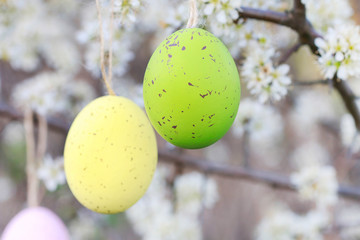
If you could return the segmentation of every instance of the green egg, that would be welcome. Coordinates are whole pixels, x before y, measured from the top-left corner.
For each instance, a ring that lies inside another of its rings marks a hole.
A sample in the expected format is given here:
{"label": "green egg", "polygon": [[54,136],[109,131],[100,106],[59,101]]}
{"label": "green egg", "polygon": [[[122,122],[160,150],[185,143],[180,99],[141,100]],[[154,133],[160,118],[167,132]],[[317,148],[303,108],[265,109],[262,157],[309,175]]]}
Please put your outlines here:
{"label": "green egg", "polygon": [[231,126],[236,116],[240,100],[240,86],[239,73],[232,57],[227,49],[221,41],[209,32],[196,28],[190,28],[177,31],[168,37],[157,47],[148,64],[145,74],[143,85],[144,102],[146,111],[151,122],[158,133],[169,142],[179,147],[192,149],[201,148],[211,145],[224,136]]}

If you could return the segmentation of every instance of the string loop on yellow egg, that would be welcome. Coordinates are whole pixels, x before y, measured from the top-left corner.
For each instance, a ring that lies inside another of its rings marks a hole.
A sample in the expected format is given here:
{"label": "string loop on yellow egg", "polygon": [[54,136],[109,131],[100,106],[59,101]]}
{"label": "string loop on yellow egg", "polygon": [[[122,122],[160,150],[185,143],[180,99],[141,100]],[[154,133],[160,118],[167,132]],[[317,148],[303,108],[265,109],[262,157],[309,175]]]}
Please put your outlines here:
{"label": "string loop on yellow egg", "polygon": [[112,52],[113,22],[114,15],[113,12],[113,0],[111,0],[111,5],[110,26],[110,30],[109,51],[109,64],[108,62],[109,67],[108,72],[108,76],[105,69],[105,61],[104,57],[105,53],[104,46],[104,41],[102,25],[101,7],[99,1],[100,0],[96,0],[97,13],[99,25],[99,29],[100,33],[99,35],[100,39],[100,65],[102,76],[103,79],[109,95],[116,95],[111,87],[112,71]]}

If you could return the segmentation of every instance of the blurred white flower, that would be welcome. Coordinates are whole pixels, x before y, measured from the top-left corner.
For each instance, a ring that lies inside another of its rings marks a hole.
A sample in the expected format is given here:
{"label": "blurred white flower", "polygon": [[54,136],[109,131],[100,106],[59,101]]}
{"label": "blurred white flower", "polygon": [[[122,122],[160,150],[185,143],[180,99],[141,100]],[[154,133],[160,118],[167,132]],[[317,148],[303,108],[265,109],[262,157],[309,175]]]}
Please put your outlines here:
{"label": "blurred white flower", "polygon": [[175,6],[169,7],[169,12],[163,21],[164,25],[167,29],[168,30],[168,34],[170,34],[176,30],[180,29],[180,28],[184,27],[183,25],[187,23],[189,16],[189,8],[188,3],[187,1],[183,1]]}
{"label": "blurred white flower", "polygon": [[240,8],[241,2],[241,0],[202,0],[205,4],[205,6],[203,10],[203,14],[210,17],[215,17],[217,21],[221,24],[231,23],[232,21],[236,19],[239,15],[236,9]]}
{"label": "blurred white flower", "polygon": [[16,191],[16,187],[12,180],[8,177],[4,175],[0,176],[0,187],[1,191],[0,198],[0,203],[5,202],[9,200],[15,195]]}
{"label": "blurred white flower", "polygon": [[71,239],[74,240],[95,240],[99,239],[99,232],[100,234],[99,227],[99,222],[101,222],[102,218],[104,215],[97,214],[86,209],[80,208],[77,213],[77,217],[70,222],[69,226],[69,230],[71,234]]}
{"label": "blurred white flower", "polygon": [[39,179],[42,180],[46,187],[48,191],[52,191],[51,192],[56,190],[58,186],[65,184],[66,180],[63,164],[64,162],[63,157],[58,157],[54,159],[49,155],[46,155],[41,165],[38,170],[37,174]]}
{"label": "blurred white flower", "polygon": [[17,84],[12,94],[12,100],[16,106],[22,109],[30,107],[37,112],[43,115],[50,115],[58,113],[62,113],[66,117],[71,119],[81,108],[95,97],[95,92],[90,85],[83,81],[71,81],[69,76],[58,73],[41,73],[33,77],[25,80],[21,83]]}
{"label": "blurred white flower", "polygon": [[126,25],[131,28],[131,24],[132,24],[137,20],[136,18],[138,13],[142,10],[143,6],[143,0],[130,0],[124,1],[120,0],[116,0],[115,2],[114,0],[114,12],[116,16],[121,23]]}
{"label": "blurred white flower", "polygon": [[75,73],[79,67],[79,51],[71,40],[71,33],[73,30],[73,24],[69,24],[64,16],[64,12],[52,11],[54,6],[51,1],[49,4],[41,0],[27,1],[15,0],[8,2],[0,8],[0,59],[10,62],[13,68],[29,71],[34,71],[40,62],[39,54],[42,55],[49,65],[60,71],[65,71],[68,73]]}
{"label": "blurred white flower", "polygon": [[175,240],[185,239],[194,240],[201,240],[202,238],[201,226],[197,219],[191,218],[185,215],[178,214],[176,215],[170,215],[166,218],[162,219],[161,224],[155,224],[152,221],[152,226],[144,237],[143,240],[160,240],[158,239]]}
{"label": "blurred white flower", "polygon": [[142,84],[136,83],[135,80],[129,77],[123,77],[119,79],[117,79],[117,78],[113,80],[113,89],[117,95],[129,98],[130,99],[140,107],[144,108],[143,91],[143,89]]}
{"label": "blurred white flower", "polygon": [[337,194],[338,184],[336,177],[336,171],[333,166],[329,166],[317,164],[313,164],[313,165],[301,167],[299,171],[296,172],[291,175],[291,179],[292,183],[296,185],[300,195],[304,200],[310,200],[315,202],[318,207],[325,207],[333,205],[337,202],[338,198]]}
{"label": "blurred white flower", "polygon": [[18,122],[11,122],[6,125],[2,132],[2,138],[5,143],[8,144],[12,145],[13,144],[17,144],[25,141],[25,133],[23,124]]}
{"label": "blurred white flower", "polygon": [[336,114],[333,102],[329,93],[317,90],[306,90],[300,92],[295,100],[295,107],[293,108],[292,119],[293,117],[294,129],[297,130],[300,134],[304,134],[307,136],[313,132],[303,131],[303,129],[308,129],[317,125],[320,121],[325,119],[330,120],[335,118],[337,114]]}
{"label": "blurred white flower", "polygon": [[153,180],[147,192],[143,198],[139,200],[136,204],[126,211],[126,215],[133,225],[135,231],[145,240],[156,240],[160,239],[175,240],[183,239],[198,240],[202,240],[202,231],[198,216],[202,204],[208,208],[212,207],[218,198],[217,193],[216,184],[213,180],[207,179],[199,173],[189,173],[178,177],[175,181],[174,187],[175,197],[177,205],[173,206],[171,198],[172,193],[166,181],[167,176],[170,174],[169,168],[163,167],[159,167],[156,172]]}
{"label": "blurred white flower", "polygon": [[272,1],[266,0],[242,0],[242,2],[241,2],[243,7],[248,7],[260,9],[269,9],[279,11],[283,11],[287,9],[289,9],[290,6],[289,1],[285,0],[270,0]]}
{"label": "blurred white flower", "polygon": [[347,0],[301,0],[306,5],[307,11],[307,16],[310,21],[318,31],[325,33],[328,29],[330,27],[337,25],[345,26],[352,22],[351,18],[353,14],[353,11],[350,2]]}
{"label": "blurred white flower", "polygon": [[200,213],[202,207],[212,208],[218,199],[217,185],[214,180],[208,179],[203,175],[197,172],[192,172],[179,176],[175,181],[176,202],[177,204],[176,209],[180,212],[185,213],[196,216]]}
{"label": "blurred white flower", "polygon": [[339,213],[337,216],[337,221],[336,221],[339,226],[343,226],[339,229],[341,229],[340,233],[341,239],[352,240],[358,240],[360,237],[360,224],[359,226],[360,218],[360,210],[358,206],[351,206],[346,205],[341,208]]}
{"label": "blurred white flower", "polygon": [[57,112],[61,112],[65,105],[64,101],[67,100],[62,97],[59,90],[66,82],[67,78],[64,76],[52,73],[43,73],[31,78],[27,79],[22,82],[16,86],[12,94],[13,101],[16,106],[21,108],[30,107],[37,112],[43,115],[50,114]]}
{"label": "blurred white flower", "polygon": [[274,107],[267,105],[260,104],[260,103],[247,98],[242,100],[239,106],[238,113],[233,125],[232,130],[235,136],[240,137],[247,131],[249,132],[250,140],[254,143],[259,143],[276,142],[282,135],[283,123],[282,118],[280,114]]}
{"label": "blurred white flower", "polygon": [[248,49],[245,60],[243,64],[241,74],[247,84],[247,88],[249,89],[251,94],[258,96],[260,102],[264,103],[269,100],[273,100],[278,101],[287,94],[288,88],[291,82],[291,78],[288,76],[289,70],[289,66],[285,64],[278,66],[274,66],[273,59],[276,55],[275,49],[270,47],[266,48],[262,47],[260,43],[253,42],[254,46]]}
{"label": "blurred white flower", "polygon": [[297,239],[308,240],[321,240],[323,239],[321,231],[328,223],[329,219],[326,213],[322,211],[312,211],[305,215],[298,215],[288,209],[282,208],[277,207],[270,212],[260,223],[257,229],[256,234],[256,240],[293,240]]}
{"label": "blurred white flower", "polygon": [[351,147],[351,149],[350,149],[352,153],[357,152],[360,150],[360,136],[357,132],[357,131],[353,117],[349,114],[345,114],[341,119],[340,126],[340,132],[341,140],[344,146],[347,147]]}
{"label": "blurred white flower", "polygon": [[360,27],[352,25],[346,24],[348,25],[342,25],[335,28],[330,28],[325,35],[323,39],[318,37],[315,41],[315,43],[319,49],[320,56],[318,60],[324,74],[324,77],[329,79],[333,78],[336,73],[341,80],[347,80],[353,77],[360,77]]}
{"label": "blurred white flower", "polygon": [[308,141],[304,144],[303,144],[296,148],[291,157],[291,159],[294,163],[297,168],[300,168],[304,166],[320,165],[325,164],[329,162],[329,152],[322,146],[318,143],[313,140],[309,141]]}
{"label": "blurred white flower", "polygon": [[[88,7],[84,8],[81,15],[82,25],[81,29],[77,34],[77,40],[86,46],[85,54],[85,68],[96,77],[100,77],[101,72],[100,69],[100,54],[99,29],[96,8],[94,5],[89,5]],[[113,28],[112,51],[113,49],[112,69],[115,76],[122,76],[127,72],[128,64],[134,57],[134,53],[130,49],[133,44],[136,43],[136,38],[131,35],[130,29],[126,28],[128,30],[123,29],[120,21],[115,21]],[[109,45],[108,45],[111,34],[110,33],[110,20],[109,18],[110,14],[109,7],[105,9],[103,6],[103,26],[102,26],[105,45],[105,56],[109,49]],[[124,1],[123,4],[129,4],[137,1],[131,0],[133,1]]]}

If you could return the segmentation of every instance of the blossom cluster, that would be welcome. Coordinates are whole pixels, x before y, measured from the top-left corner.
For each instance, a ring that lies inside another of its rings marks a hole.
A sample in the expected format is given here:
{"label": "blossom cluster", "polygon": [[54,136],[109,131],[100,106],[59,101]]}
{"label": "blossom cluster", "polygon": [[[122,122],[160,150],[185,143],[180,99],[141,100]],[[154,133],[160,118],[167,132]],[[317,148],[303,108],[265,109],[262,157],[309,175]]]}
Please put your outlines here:
{"label": "blossom cluster", "polygon": [[[71,24],[62,18],[57,12],[59,5],[52,1],[47,2],[42,0],[29,1],[23,0],[13,0],[0,5],[0,59],[10,62],[11,66],[16,69],[27,71],[35,71],[40,64],[40,56],[42,56],[48,65],[56,70],[70,73],[74,73],[79,69],[80,63],[80,55],[70,35],[74,30]],[[76,7],[76,4],[69,4],[69,7]]]}
{"label": "blossom cluster", "polygon": [[73,79],[67,75],[57,73],[45,72],[25,80],[16,86],[12,94],[12,100],[15,106],[23,109],[27,107],[31,108],[40,114],[45,115],[63,114],[66,117],[71,119],[89,102],[96,96],[93,88],[90,85],[83,81],[70,81]]}
{"label": "blossom cluster", "polygon": [[[109,6],[103,6],[101,11],[102,19],[102,34],[104,38],[104,45],[105,57],[108,56],[110,48],[110,38],[112,35],[112,55],[113,73],[115,77],[122,77],[126,72],[128,63],[134,58],[134,54],[130,48],[134,42],[134,37],[131,36],[130,28],[126,28],[127,30],[123,27],[125,19],[121,19],[127,16],[124,12],[133,14],[131,6],[116,6],[115,11],[120,11],[121,14],[115,18],[111,30],[111,18],[110,20],[111,11]],[[80,44],[85,46],[85,51],[84,55],[85,59],[85,68],[96,77],[100,77],[100,58],[99,23],[97,17],[97,9],[92,5],[86,6],[88,7],[83,8],[81,21],[81,29],[77,32],[76,39]],[[125,1],[129,4],[134,1]],[[101,2],[108,5],[111,3],[105,2]],[[108,61],[107,57],[106,61]]]}
{"label": "blossom cluster", "polygon": [[266,239],[270,240],[274,239],[300,239],[323,240],[323,230],[331,224],[330,213],[328,209],[338,203],[338,198],[337,193],[338,185],[335,168],[328,164],[329,154],[321,145],[316,142],[309,142],[295,149],[292,158],[293,164],[297,167],[297,171],[293,172],[290,177],[291,181],[295,186],[301,199],[314,202],[314,208],[304,215],[300,215],[284,207],[276,207],[267,215],[261,221],[258,226],[256,234],[258,240]]}
{"label": "blossom cluster", "polygon": [[218,199],[217,187],[215,181],[207,178],[199,173],[193,172],[187,173],[177,177],[174,183],[173,196],[167,185],[166,179],[170,171],[164,167],[157,169],[153,180],[145,196],[125,213],[134,226],[135,231],[142,236],[144,240],[161,239],[171,239],[175,240],[180,239],[198,240],[202,238],[201,224],[198,218],[203,209],[213,207]]}
{"label": "blossom cluster", "polygon": [[281,137],[283,123],[282,118],[280,114],[273,106],[260,104],[259,102],[247,98],[242,100],[239,106],[238,113],[233,125],[232,130],[235,136],[239,137],[243,136],[247,131],[251,141],[256,144],[263,143],[271,142]]}
{"label": "blossom cluster", "polygon": [[52,192],[56,190],[58,186],[65,184],[66,180],[64,169],[64,161],[63,157],[58,157],[54,159],[49,155],[46,155],[41,164],[37,172],[37,175],[40,180],[42,180],[45,185],[47,190]]}
{"label": "blossom cluster", "polygon": [[243,64],[242,69],[241,75],[246,83],[247,81],[247,87],[250,91],[250,93],[257,96],[260,102],[264,103],[270,100],[278,101],[286,95],[288,91],[288,87],[291,83],[291,79],[288,75],[289,71],[289,65],[285,64],[282,64],[278,66],[275,66],[273,60],[276,55],[275,49],[271,48],[262,49],[261,43],[254,43],[253,47],[249,48],[249,50],[246,55],[246,58]]}
{"label": "blossom cluster", "polygon": [[256,240],[293,240],[297,239],[310,240],[322,240],[323,238],[322,229],[328,225],[330,220],[326,213],[319,211],[313,211],[308,213],[304,215],[300,215],[295,213],[289,209],[282,207],[277,207],[274,209],[272,209],[260,223],[257,230],[256,235]]}
{"label": "blossom cluster", "polygon": [[325,78],[332,79],[336,74],[341,80],[346,80],[360,76],[360,68],[357,66],[360,66],[360,27],[352,25],[340,25],[334,28],[330,28],[325,35],[323,39],[318,37],[315,41],[315,43],[319,49],[320,56],[318,61],[323,71]]}
{"label": "blossom cluster", "polygon": [[349,0],[340,0],[342,1],[334,0],[301,0],[306,5],[307,11],[307,17],[317,30],[324,33],[330,28],[334,26],[340,26],[340,25],[344,26],[352,23],[351,18],[353,14],[353,11]]}

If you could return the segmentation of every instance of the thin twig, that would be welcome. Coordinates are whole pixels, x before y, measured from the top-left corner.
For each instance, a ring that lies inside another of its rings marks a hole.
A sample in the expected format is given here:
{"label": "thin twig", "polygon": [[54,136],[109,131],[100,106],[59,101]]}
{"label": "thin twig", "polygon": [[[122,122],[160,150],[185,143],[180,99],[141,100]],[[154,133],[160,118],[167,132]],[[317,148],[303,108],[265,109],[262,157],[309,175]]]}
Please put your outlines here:
{"label": "thin twig", "polygon": [[330,84],[328,83],[332,81],[330,80],[323,80],[307,81],[296,81],[296,80],[292,82],[292,85],[295,86],[306,86],[321,85],[325,85]]}
{"label": "thin twig", "polygon": [[294,53],[298,51],[299,49],[303,44],[300,42],[297,43],[289,49],[285,51],[285,52],[281,57],[279,61],[279,64],[282,64],[286,62],[290,57]]}
{"label": "thin twig", "polygon": [[34,135],[33,112],[29,107],[25,112],[24,119],[25,136],[26,144],[26,163],[27,185],[27,201],[28,207],[33,207],[39,205],[38,196],[38,189],[39,185],[37,175],[36,173],[37,169],[37,164],[35,154],[35,142]]}
{"label": "thin twig", "polygon": [[[309,46],[312,51],[314,55],[319,55],[318,47],[315,44],[315,38],[323,38],[319,33],[318,34],[311,24],[306,18],[306,8],[304,4],[299,0],[294,0],[294,8],[288,13],[282,13],[266,10],[262,10],[250,8],[242,7],[241,10],[238,10],[239,14],[239,18],[234,22],[238,22],[239,19],[244,18],[255,19],[275,23],[280,25],[289,27],[298,33],[300,42]],[[347,109],[354,119],[355,123],[357,129],[360,130],[360,113],[354,98],[356,97],[351,89],[345,81],[340,80],[335,77],[332,81],[335,89],[337,90],[342,98]]]}
{"label": "thin twig", "polygon": [[[45,117],[39,114],[36,114],[38,121],[38,133],[37,152],[36,156],[37,162],[37,166],[40,166],[44,158],[46,153],[47,145],[48,126],[47,121]],[[40,184],[38,190],[37,195],[39,205],[40,204],[44,196],[45,192],[44,186]]]}
{"label": "thin twig", "polygon": [[[170,163],[182,166],[196,169],[206,174],[213,174],[225,177],[247,180],[247,181],[264,184],[276,188],[288,190],[296,190],[294,185],[290,182],[289,178],[275,173],[243,168],[238,166],[215,163],[207,160],[186,155],[162,150],[159,150],[159,160]],[[360,188],[340,185],[338,192],[341,196],[360,201]],[[6,117],[15,120],[23,119],[24,116],[11,107],[3,103],[0,103],[0,116]],[[48,118],[48,127],[67,135],[69,124],[64,123],[60,124]],[[7,112],[3,110],[7,108]],[[15,114],[16,118],[13,117]]]}
{"label": "thin twig", "polygon": [[355,125],[358,131],[359,129],[360,131],[360,114],[358,106],[356,102],[356,100],[354,100],[355,96],[353,92],[349,86],[345,81],[341,80],[336,77],[334,77],[333,81],[332,81],[335,88],[336,88],[340,95],[346,107],[354,119]]}
{"label": "thin twig", "polygon": [[38,129],[38,133],[37,152],[36,157],[38,161],[41,161],[44,157],[46,152],[47,144],[47,136],[48,130],[47,121],[45,117],[39,114],[37,114],[38,122],[39,120]]}
{"label": "thin twig", "polygon": [[237,10],[239,15],[239,17],[233,21],[235,22],[233,23],[238,23],[240,19],[253,19],[260,20],[277,24],[286,26],[290,26],[290,20],[289,15],[281,12],[277,12],[268,10],[264,10],[246,7],[240,7],[242,8]]}
{"label": "thin twig", "polygon": [[111,87],[112,83],[112,66],[113,52],[113,48],[112,44],[113,40],[113,35],[114,27],[113,29],[114,21],[114,0],[111,0],[110,20],[110,31],[109,48],[109,58],[108,75],[108,83]]}

